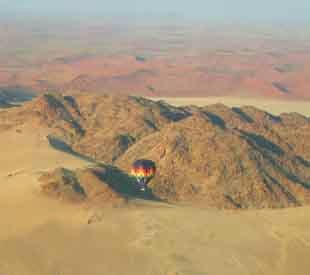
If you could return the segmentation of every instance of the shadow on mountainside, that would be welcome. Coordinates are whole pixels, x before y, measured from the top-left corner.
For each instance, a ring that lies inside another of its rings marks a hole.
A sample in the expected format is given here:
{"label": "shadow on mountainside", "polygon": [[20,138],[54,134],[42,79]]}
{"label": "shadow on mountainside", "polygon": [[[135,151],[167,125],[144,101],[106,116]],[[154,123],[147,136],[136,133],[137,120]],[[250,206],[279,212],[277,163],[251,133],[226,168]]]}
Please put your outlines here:
{"label": "shadow on mountainside", "polygon": [[18,87],[13,87],[6,86],[8,87],[0,87],[0,101],[3,100],[13,105],[14,106],[19,106],[20,103],[23,103],[31,100],[36,97],[36,93],[26,88]]}
{"label": "shadow on mountainside", "polygon": [[285,152],[284,151],[283,149],[271,141],[267,139],[261,135],[259,135],[252,133],[248,133],[244,131],[241,131],[251,144],[255,144],[261,148],[262,148],[278,156],[283,156]]}
{"label": "shadow on mountainside", "polygon": [[153,194],[152,190],[148,188],[145,192],[140,191],[136,183],[136,179],[114,166],[110,165],[101,165],[102,170],[99,169],[95,171],[97,177],[108,184],[113,190],[129,199],[133,199],[138,198],[146,200],[161,201],[161,199],[157,197]]}
{"label": "shadow on mountainside", "polygon": [[254,123],[254,120],[248,115],[240,108],[236,107],[232,107],[232,111],[237,114],[238,114],[240,118],[244,121],[248,123]]}
{"label": "shadow on mountainside", "polygon": [[83,160],[86,161],[93,163],[96,162],[91,158],[86,156],[78,153],[72,150],[72,149],[70,146],[60,139],[56,137],[50,135],[47,137],[50,145],[56,150],[66,153]]}
{"label": "shadow on mountainside", "polygon": [[221,128],[221,129],[225,129],[226,128],[226,124],[224,120],[222,118],[215,114],[210,112],[203,112],[208,118],[212,123],[213,124]]}
{"label": "shadow on mountainside", "polygon": [[[248,133],[244,131],[241,131],[249,143],[267,159],[274,169],[286,178],[295,183],[300,185],[306,189],[310,189],[310,184],[306,179],[302,179],[284,166],[280,165],[279,161],[271,156],[273,154],[279,157],[283,156],[285,153],[282,148],[260,135],[257,135],[252,133]],[[307,168],[309,167],[309,162],[305,160],[300,156],[296,156],[295,159],[302,165]]]}

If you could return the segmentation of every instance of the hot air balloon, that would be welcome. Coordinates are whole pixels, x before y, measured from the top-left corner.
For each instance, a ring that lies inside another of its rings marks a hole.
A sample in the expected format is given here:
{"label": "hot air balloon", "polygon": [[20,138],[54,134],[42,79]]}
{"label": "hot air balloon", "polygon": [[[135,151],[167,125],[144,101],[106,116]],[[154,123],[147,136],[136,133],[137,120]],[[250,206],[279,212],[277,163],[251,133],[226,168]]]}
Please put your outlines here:
{"label": "hot air balloon", "polygon": [[131,175],[135,177],[140,190],[145,192],[148,183],[154,176],[156,172],[156,166],[154,162],[150,160],[140,159],[141,160],[137,160],[133,163],[131,171]]}

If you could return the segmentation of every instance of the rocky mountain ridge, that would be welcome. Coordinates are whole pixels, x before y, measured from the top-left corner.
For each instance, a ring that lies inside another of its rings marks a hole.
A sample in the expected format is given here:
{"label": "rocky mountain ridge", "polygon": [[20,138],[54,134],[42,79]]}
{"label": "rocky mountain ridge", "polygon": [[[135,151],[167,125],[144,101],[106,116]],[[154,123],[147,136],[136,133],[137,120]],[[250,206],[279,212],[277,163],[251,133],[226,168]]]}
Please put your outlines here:
{"label": "rocky mountain ridge", "polygon": [[[121,173],[128,173],[132,162],[140,157],[155,161],[158,167],[158,172],[150,184],[150,189],[156,198],[172,202],[190,202],[218,208],[261,208],[270,207],[274,208],[303,205],[310,203],[310,123],[310,119],[297,113],[283,114],[276,116],[250,106],[239,108],[229,108],[221,104],[217,104],[204,107],[175,107],[161,101],[157,102],[138,97],[118,96],[78,95],[73,97],[47,94],[26,103],[22,106],[8,109],[0,113],[0,129],[4,130],[14,128],[21,130],[24,125],[46,130],[51,144],[54,148],[107,165],[112,165]],[[131,184],[130,177],[122,177],[123,182],[118,184]]]}

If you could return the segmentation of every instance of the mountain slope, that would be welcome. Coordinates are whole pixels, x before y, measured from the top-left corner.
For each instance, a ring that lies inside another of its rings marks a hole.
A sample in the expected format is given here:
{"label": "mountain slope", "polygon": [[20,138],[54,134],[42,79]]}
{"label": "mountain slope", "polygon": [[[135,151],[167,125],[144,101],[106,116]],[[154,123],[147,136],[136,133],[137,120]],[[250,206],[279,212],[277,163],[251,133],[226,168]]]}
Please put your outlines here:
{"label": "mountain slope", "polygon": [[[23,105],[0,113],[0,130],[12,128],[22,132],[23,127],[35,127],[46,135],[51,146],[58,150],[89,160],[94,160],[116,165],[123,169],[124,173],[129,172],[131,163],[138,158],[150,158],[158,164],[158,173],[150,185],[153,192],[158,198],[170,201],[197,203],[219,208],[252,208],[297,206],[309,203],[310,177],[310,122],[308,118],[298,114],[284,114],[276,116],[249,106],[240,108],[229,108],[221,104],[199,107],[193,106],[178,108],[163,102],[156,102],[138,97],[96,96],[81,95],[73,97],[47,94]],[[118,184],[129,184],[126,181]]]}
{"label": "mountain slope", "polygon": [[157,196],[172,201],[179,201],[204,202],[209,206],[233,208],[242,208],[283,207],[294,205],[301,205],[309,202],[310,173],[309,164],[302,160],[302,158],[286,152],[275,144],[261,136],[234,128],[228,128],[220,124],[216,126],[208,116],[201,114],[197,114],[182,121],[166,127],[160,131],[143,139],[129,149],[116,163],[127,170],[133,161],[138,158],[152,159],[158,164],[158,173],[151,185],[154,192]]}

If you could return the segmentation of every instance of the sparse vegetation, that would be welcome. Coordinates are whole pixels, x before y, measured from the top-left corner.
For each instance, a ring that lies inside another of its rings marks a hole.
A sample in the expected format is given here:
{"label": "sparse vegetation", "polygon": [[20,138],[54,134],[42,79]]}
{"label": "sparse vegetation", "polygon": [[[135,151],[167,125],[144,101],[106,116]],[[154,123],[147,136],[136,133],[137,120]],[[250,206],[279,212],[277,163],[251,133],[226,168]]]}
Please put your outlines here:
{"label": "sparse vegetation", "polygon": [[140,62],[146,62],[146,58],[144,56],[138,55],[134,57],[136,58],[135,59]]}

